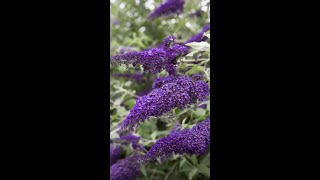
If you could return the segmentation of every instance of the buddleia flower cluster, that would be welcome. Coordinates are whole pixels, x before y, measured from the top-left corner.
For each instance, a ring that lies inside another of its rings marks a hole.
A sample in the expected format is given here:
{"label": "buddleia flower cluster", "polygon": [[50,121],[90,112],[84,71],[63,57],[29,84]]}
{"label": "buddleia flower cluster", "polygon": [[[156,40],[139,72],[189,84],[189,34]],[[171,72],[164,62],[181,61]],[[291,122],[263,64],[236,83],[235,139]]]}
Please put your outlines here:
{"label": "buddleia flower cluster", "polygon": [[139,52],[130,52],[122,54],[117,55],[110,58],[110,63],[113,65],[118,65],[123,64],[127,65],[131,64],[138,69],[142,64],[144,71],[149,71],[154,74],[161,72],[162,70],[166,70],[170,75],[176,75],[176,68],[177,58],[184,55],[188,54],[188,48],[184,46],[178,44],[174,44],[175,38],[174,36],[169,36],[164,39],[164,42],[161,48],[154,48],[147,50]]}
{"label": "buddleia flower cluster", "polygon": [[176,127],[167,137],[160,139],[155,143],[144,157],[143,156],[143,161],[147,162],[152,160],[156,160],[157,158],[164,159],[174,154],[178,154],[182,155],[186,154],[193,155],[203,155],[207,153],[210,145],[210,118],[207,118],[190,129],[186,129],[182,130]]}
{"label": "buddleia flower cluster", "polygon": [[114,164],[110,167],[110,180],[132,180],[137,178],[140,174],[140,162],[141,156],[136,154],[123,159],[119,160]]}
{"label": "buddleia flower cluster", "polygon": [[[205,155],[208,151],[210,147],[210,118],[205,119],[187,130],[180,124],[181,116],[176,117],[174,109],[187,109],[182,112],[188,112],[188,108],[201,102],[209,100],[209,85],[202,75],[198,74],[191,76],[181,75],[186,71],[190,72],[187,66],[178,70],[178,60],[189,53],[189,47],[184,44],[191,42],[199,42],[207,39],[203,34],[210,29],[210,25],[205,25],[201,31],[185,42],[175,43],[176,37],[170,36],[164,38],[162,43],[151,46],[138,52],[134,47],[124,46],[119,49],[113,48],[112,51],[117,51],[120,53],[110,58],[110,65],[125,65],[128,67],[132,65],[137,71],[143,68],[143,73],[134,73],[112,74],[113,76],[129,78],[134,82],[145,84],[138,89],[142,92],[138,92],[139,97],[127,116],[123,120],[122,122],[115,125],[115,131],[118,137],[112,136],[110,147],[110,180],[136,180],[141,174],[140,166],[159,159],[164,159],[174,155]],[[178,15],[184,11],[185,0],[163,0],[166,1],[158,7],[148,16],[148,20],[152,20],[158,17],[173,15]],[[143,128],[139,132],[145,140],[133,133],[139,125],[154,117],[163,122],[160,124],[154,124],[162,133],[152,133],[151,138],[144,136],[150,131]],[[170,131],[169,135],[163,138],[155,140],[157,136],[162,134],[164,127],[163,123],[175,121],[175,125]],[[157,179],[186,179],[179,176],[162,178],[162,175],[151,176]],[[188,18],[201,16],[201,11],[194,11],[190,14],[187,14]],[[110,17],[111,27],[119,25],[119,21]],[[166,75],[162,77],[155,77],[160,75],[156,75],[163,71],[167,71]],[[189,118],[189,121],[193,122],[195,117],[200,117],[196,112],[196,115]],[[150,77],[153,81],[152,87],[142,88],[149,85]],[[189,63],[197,63],[197,60],[188,60]],[[152,147],[149,150],[149,143],[154,143]],[[121,160],[121,154],[127,156]],[[115,98],[122,97],[119,93]],[[200,108],[206,108],[204,103]],[[126,98],[126,94],[123,94],[122,98]],[[149,36],[150,31],[145,35]],[[156,76],[149,76],[150,73]],[[186,119],[182,121],[184,125]],[[131,148],[126,148],[129,144]],[[144,147],[148,147],[148,152]],[[179,171],[184,168],[179,167]],[[162,167],[158,170],[162,171]]]}
{"label": "buddleia flower cluster", "polygon": [[116,146],[116,147],[111,144],[110,145],[110,165],[114,164],[120,156],[121,151],[120,147]]}
{"label": "buddleia flower cluster", "polygon": [[179,14],[183,12],[184,5],[185,1],[183,0],[167,0],[166,2],[162,4],[151,13],[148,17],[149,20],[151,20],[157,17],[163,16],[167,16],[173,14]]}
{"label": "buddleia flower cluster", "polygon": [[154,88],[149,94],[143,96],[138,99],[128,115],[124,120],[121,125],[121,131],[134,131],[134,128],[140,123],[146,120],[151,117],[158,117],[167,113],[174,108],[178,108],[182,109],[187,107],[190,105],[203,100],[209,95],[209,85],[205,82],[199,79],[199,76],[190,77],[184,76],[171,76],[173,77],[162,78],[155,81]]}
{"label": "buddleia flower cluster", "polygon": [[207,37],[202,35],[209,30],[210,30],[210,25],[208,24],[209,25],[205,25],[201,31],[195,35],[185,42],[185,44],[192,42],[200,42],[207,39]]}

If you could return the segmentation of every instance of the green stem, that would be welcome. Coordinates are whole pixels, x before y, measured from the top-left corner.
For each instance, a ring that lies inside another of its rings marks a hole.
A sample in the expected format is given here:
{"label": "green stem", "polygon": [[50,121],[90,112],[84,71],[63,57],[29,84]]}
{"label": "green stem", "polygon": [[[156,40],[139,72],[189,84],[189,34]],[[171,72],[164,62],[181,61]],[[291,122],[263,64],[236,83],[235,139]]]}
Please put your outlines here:
{"label": "green stem", "polygon": [[110,134],[114,133],[121,128],[119,127],[114,130],[110,132]]}
{"label": "green stem", "polygon": [[114,87],[121,91],[126,93],[127,94],[128,94],[136,98],[139,98],[139,96],[137,96],[134,94],[133,94],[127,90],[119,86],[116,86]]}
{"label": "green stem", "polygon": [[207,59],[194,59],[192,60],[181,60],[181,62],[196,62],[203,61],[207,61]]}
{"label": "green stem", "polygon": [[208,101],[205,101],[201,103],[196,107],[199,107],[200,106],[208,103]]}

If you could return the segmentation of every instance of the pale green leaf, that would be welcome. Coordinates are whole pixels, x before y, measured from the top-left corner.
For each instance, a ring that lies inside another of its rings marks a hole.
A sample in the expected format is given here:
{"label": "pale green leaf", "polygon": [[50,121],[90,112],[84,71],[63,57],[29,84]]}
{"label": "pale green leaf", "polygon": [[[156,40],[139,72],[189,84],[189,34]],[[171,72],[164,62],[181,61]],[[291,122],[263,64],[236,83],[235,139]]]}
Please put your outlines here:
{"label": "pale green leaf", "polygon": [[202,109],[203,108],[199,108],[194,112],[196,116],[201,117],[199,116],[204,116],[206,114],[206,110]]}
{"label": "pale green leaf", "polygon": [[127,81],[124,85],[125,87],[129,87],[132,83],[131,81]]}
{"label": "pale green leaf", "polygon": [[142,165],[140,169],[141,169],[141,171],[145,178],[149,178],[147,176],[146,170],[144,165]]}
{"label": "pale green leaf", "polygon": [[154,131],[150,136],[152,140],[155,140],[157,135],[157,131]]}
{"label": "pale green leaf", "polygon": [[193,48],[194,49],[201,51],[209,51],[210,49],[210,44],[206,42],[192,42],[185,44],[186,45]]}
{"label": "pale green leaf", "polygon": [[206,176],[210,178],[210,169],[207,167],[201,164],[197,166],[198,169],[200,173],[201,173]]}
{"label": "pale green leaf", "polygon": [[196,53],[200,51],[196,51],[194,50],[192,51],[188,54],[185,56],[190,56],[190,57],[194,56],[195,52]]}
{"label": "pale green leaf", "polygon": [[205,36],[209,38],[210,40],[210,30],[206,32],[205,31],[204,36]]}
{"label": "pale green leaf", "polygon": [[203,68],[199,66],[195,66],[193,67],[185,73],[187,74],[185,75],[190,75],[197,74],[203,71]]}
{"label": "pale green leaf", "polygon": [[179,165],[180,170],[181,168],[184,164],[185,164],[186,160],[184,157],[180,162]]}
{"label": "pale green leaf", "polygon": [[117,107],[117,114],[120,116],[124,116],[128,114],[127,110],[122,106],[118,106],[120,107]]}
{"label": "pale green leaf", "polygon": [[130,109],[135,105],[136,101],[135,99],[129,99],[131,100],[126,101],[125,105],[128,106],[129,110]]}
{"label": "pale green leaf", "polygon": [[118,106],[123,102],[123,98],[119,98],[114,101],[114,106]]}
{"label": "pale green leaf", "polygon": [[112,133],[110,133],[110,139],[115,139],[120,137],[118,133],[114,132]]}
{"label": "pale green leaf", "polygon": [[191,171],[190,172],[188,175],[188,179],[191,180],[192,180],[192,179],[194,176],[198,171],[198,169],[194,169]]}

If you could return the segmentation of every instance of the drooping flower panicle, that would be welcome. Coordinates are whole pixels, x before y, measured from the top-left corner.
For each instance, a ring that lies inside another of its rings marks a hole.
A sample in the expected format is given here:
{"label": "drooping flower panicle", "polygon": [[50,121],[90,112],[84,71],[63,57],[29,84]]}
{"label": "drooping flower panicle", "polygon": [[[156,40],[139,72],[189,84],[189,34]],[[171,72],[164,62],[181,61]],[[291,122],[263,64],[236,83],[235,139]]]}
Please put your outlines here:
{"label": "drooping flower panicle", "polygon": [[156,80],[153,86],[155,88],[148,95],[140,97],[136,102],[136,103],[122,123],[121,126],[122,131],[124,130],[133,131],[136,126],[140,123],[145,121],[150,117],[158,117],[163,115],[167,113],[172,109],[177,107],[181,109],[186,107],[192,104],[197,102],[197,100],[201,101],[205,99],[209,94],[209,85],[205,82],[196,78],[192,78],[184,76],[172,76],[174,77],[160,78],[163,80]]}
{"label": "drooping flower panicle", "polygon": [[170,36],[166,38],[165,37],[163,46],[160,48],[153,48],[149,50],[138,52],[129,52],[124,54],[120,54],[112,57],[110,59],[111,64],[114,65],[126,64],[127,65],[132,64],[135,68],[139,68],[141,64],[145,71],[149,71],[154,74],[161,72],[162,70],[166,70],[170,75],[176,75],[176,60],[179,56],[188,54],[188,48],[182,45],[174,44],[175,38],[176,37]]}
{"label": "drooping flower panicle", "polygon": [[120,156],[121,151],[120,147],[117,147],[116,145],[116,147],[111,144],[110,145],[110,165],[114,164]]}
{"label": "drooping flower panicle", "polygon": [[190,129],[186,129],[182,130],[176,129],[171,132],[168,136],[157,141],[143,158],[143,161],[147,162],[151,160],[155,160],[158,158],[164,159],[174,154],[185,155],[183,154],[196,155],[202,155],[207,152],[210,145],[210,118],[207,118]]}
{"label": "drooping flower panicle", "polygon": [[117,163],[113,164],[110,168],[110,180],[133,180],[137,178],[140,174],[140,164],[139,159],[140,161],[141,156],[137,155],[132,155],[134,156],[131,156],[121,160],[118,160]]}
{"label": "drooping flower panicle", "polygon": [[167,16],[173,14],[179,14],[183,12],[184,5],[185,1],[183,0],[167,0],[166,2],[162,4],[151,13],[148,17],[149,20],[151,20],[157,17],[163,16]]}
{"label": "drooping flower panicle", "polygon": [[200,42],[206,40],[207,38],[208,37],[202,35],[209,30],[210,30],[210,25],[208,24],[209,25],[205,25],[201,31],[201,32],[198,33],[185,42],[185,44],[192,42]]}

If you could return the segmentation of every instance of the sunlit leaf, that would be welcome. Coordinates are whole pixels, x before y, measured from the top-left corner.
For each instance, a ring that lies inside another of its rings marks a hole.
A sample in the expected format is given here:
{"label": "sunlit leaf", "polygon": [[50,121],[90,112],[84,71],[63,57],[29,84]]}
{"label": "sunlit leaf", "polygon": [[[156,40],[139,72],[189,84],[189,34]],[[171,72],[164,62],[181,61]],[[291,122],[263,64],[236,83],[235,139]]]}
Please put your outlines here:
{"label": "sunlit leaf", "polygon": [[210,50],[210,44],[206,42],[191,42],[184,45],[186,45],[192,47],[194,49],[201,51],[206,51]]}

